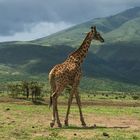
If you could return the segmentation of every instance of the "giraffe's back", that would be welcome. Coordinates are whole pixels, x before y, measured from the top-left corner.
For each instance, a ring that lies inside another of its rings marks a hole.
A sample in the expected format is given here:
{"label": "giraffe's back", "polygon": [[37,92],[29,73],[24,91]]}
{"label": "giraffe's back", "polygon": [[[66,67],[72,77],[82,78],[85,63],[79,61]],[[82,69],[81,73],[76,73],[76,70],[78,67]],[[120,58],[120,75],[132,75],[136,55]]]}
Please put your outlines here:
{"label": "giraffe's back", "polygon": [[53,78],[52,77],[54,78],[54,82],[57,82],[64,85],[72,85],[75,79],[75,77],[79,77],[80,79],[81,74],[81,70],[80,66],[75,63],[70,63],[64,62],[64,63],[56,65],[50,72],[49,75],[49,79]]}

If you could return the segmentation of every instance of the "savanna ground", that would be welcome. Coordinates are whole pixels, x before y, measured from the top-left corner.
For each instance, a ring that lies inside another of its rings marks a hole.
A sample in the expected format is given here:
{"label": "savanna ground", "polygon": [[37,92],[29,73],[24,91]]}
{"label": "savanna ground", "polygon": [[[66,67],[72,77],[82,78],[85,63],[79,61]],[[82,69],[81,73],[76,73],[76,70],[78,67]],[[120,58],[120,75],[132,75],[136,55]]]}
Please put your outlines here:
{"label": "savanna ground", "polygon": [[[136,100],[125,98],[127,99],[109,99],[109,97],[103,98],[98,98],[93,96],[89,96],[85,97],[84,94],[81,98],[82,102],[82,108],[86,123],[87,123],[87,127],[83,128],[79,120],[79,115],[78,108],[75,103],[75,99],[71,108],[71,112],[69,118],[69,122],[70,126],[66,127],[59,128],[58,129],[56,125],[54,128],[50,128],[49,124],[51,120],[52,111],[48,107],[48,99],[45,98],[44,102],[34,104],[30,100],[20,99],[15,99],[7,97],[0,97],[0,140],[21,140],[19,139],[28,140],[58,140],[56,139],[63,140],[71,139],[76,140],[102,140],[106,139],[111,140],[140,140],[140,100]],[[67,98],[61,95],[59,102],[59,111],[61,122],[63,123],[65,117],[67,106]]]}

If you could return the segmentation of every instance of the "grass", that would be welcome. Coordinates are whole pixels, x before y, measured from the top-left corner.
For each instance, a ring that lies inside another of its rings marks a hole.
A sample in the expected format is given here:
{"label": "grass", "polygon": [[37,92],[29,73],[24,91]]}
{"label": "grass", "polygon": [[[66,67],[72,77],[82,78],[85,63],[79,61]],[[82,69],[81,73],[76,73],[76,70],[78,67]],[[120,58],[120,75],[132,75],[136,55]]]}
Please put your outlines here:
{"label": "grass", "polygon": [[[115,106],[101,105],[100,106],[96,105],[95,106],[84,103],[83,106],[83,112],[87,126],[86,128],[81,127],[79,119],[79,114],[77,106],[72,105],[71,109],[71,113],[69,117],[69,121],[70,125],[69,127],[62,127],[61,129],[56,127],[50,129],[49,124],[51,120],[51,115],[52,111],[48,107],[47,105],[39,105],[29,104],[25,100],[25,104],[22,100],[22,102],[10,102],[0,103],[0,139],[6,140],[8,139],[12,140],[16,139],[21,140],[58,140],[56,139],[65,140],[69,139],[76,140],[86,139],[89,140],[102,140],[106,139],[111,140],[136,140],[140,139],[140,133],[139,135],[140,127],[140,107]],[[61,121],[64,120],[66,109],[67,108],[65,104],[59,104],[59,109],[60,117]],[[95,123],[97,126],[95,129],[93,126]],[[103,103],[106,101],[100,99]],[[129,102],[135,103],[135,100]],[[123,102],[120,99],[119,102]]]}

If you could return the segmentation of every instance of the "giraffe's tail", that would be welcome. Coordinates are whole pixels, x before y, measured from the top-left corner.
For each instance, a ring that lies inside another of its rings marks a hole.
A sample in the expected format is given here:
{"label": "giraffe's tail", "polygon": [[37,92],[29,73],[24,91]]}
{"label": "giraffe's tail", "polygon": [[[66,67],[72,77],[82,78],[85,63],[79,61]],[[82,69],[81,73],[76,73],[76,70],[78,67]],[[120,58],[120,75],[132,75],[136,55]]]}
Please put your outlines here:
{"label": "giraffe's tail", "polygon": [[53,93],[55,90],[55,84],[54,75],[52,74],[52,70],[49,74],[49,84],[50,82],[52,92],[51,92],[50,96],[49,107],[49,109],[52,105],[52,102],[53,98],[52,100],[53,96],[53,95],[52,91]]}

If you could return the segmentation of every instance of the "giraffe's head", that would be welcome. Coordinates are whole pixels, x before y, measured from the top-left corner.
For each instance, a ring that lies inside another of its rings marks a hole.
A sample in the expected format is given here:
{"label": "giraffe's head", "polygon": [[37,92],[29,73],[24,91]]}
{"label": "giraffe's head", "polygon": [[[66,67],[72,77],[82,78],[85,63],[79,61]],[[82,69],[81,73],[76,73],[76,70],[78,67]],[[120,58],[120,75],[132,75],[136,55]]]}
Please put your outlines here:
{"label": "giraffe's head", "polygon": [[97,32],[96,27],[97,26],[92,26],[91,29],[92,37],[93,35],[93,40],[97,40],[101,42],[104,42],[104,40],[102,36],[101,36],[99,32]]}

